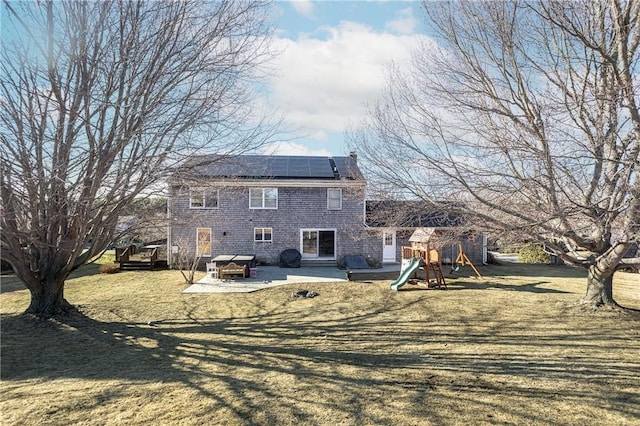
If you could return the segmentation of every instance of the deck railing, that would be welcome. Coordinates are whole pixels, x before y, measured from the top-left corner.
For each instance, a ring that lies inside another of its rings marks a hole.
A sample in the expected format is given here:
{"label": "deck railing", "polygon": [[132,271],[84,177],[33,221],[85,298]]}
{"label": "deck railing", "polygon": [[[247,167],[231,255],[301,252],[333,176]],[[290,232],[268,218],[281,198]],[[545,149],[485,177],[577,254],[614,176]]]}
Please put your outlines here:
{"label": "deck railing", "polygon": [[436,263],[440,261],[439,253],[437,250],[424,248],[402,246],[402,259],[408,259],[417,258],[422,259],[426,263]]}
{"label": "deck railing", "polygon": [[156,248],[154,248],[151,253],[150,258],[151,268],[155,268],[155,264],[158,258],[158,249]]}
{"label": "deck railing", "polygon": [[120,263],[124,262],[128,262],[132,253],[131,252],[131,246],[124,248],[117,248],[116,246],[115,253],[115,261]]}

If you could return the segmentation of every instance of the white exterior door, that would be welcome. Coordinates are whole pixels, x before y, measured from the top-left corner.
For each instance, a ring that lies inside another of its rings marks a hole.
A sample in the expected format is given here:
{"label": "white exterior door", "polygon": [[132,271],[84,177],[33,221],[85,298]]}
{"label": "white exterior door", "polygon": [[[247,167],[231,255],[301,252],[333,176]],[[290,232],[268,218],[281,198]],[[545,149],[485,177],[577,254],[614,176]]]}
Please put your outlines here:
{"label": "white exterior door", "polygon": [[396,231],[383,231],[383,262],[397,262],[396,255]]}

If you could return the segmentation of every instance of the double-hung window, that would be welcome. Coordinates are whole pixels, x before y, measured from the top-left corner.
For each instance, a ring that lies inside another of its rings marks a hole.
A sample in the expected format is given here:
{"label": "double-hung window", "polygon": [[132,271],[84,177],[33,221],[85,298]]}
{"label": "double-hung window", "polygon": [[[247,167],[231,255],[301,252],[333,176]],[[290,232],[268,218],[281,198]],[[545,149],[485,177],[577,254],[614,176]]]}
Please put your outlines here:
{"label": "double-hung window", "polygon": [[327,191],[327,210],[342,210],[342,190],[338,189],[328,188]]}
{"label": "double-hung window", "polygon": [[217,189],[192,188],[190,191],[190,209],[213,209],[218,208],[218,197],[219,193]]}
{"label": "double-hung window", "polygon": [[254,241],[259,242],[272,242],[272,228],[254,228]]}
{"label": "double-hung window", "polygon": [[278,209],[278,192],[277,188],[250,188],[250,196],[249,205],[250,209]]}

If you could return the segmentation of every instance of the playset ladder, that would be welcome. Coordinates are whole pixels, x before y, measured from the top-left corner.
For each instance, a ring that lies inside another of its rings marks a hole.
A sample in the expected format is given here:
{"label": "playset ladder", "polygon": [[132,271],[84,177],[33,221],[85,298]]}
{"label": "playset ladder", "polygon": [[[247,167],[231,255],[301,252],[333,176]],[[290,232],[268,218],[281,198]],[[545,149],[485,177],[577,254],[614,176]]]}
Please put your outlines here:
{"label": "playset ladder", "polygon": [[425,271],[426,279],[428,286],[432,286],[431,282],[430,271],[433,271],[435,282],[434,287],[442,287],[447,288],[445,280],[440,262],[432,262],[425,265]]}

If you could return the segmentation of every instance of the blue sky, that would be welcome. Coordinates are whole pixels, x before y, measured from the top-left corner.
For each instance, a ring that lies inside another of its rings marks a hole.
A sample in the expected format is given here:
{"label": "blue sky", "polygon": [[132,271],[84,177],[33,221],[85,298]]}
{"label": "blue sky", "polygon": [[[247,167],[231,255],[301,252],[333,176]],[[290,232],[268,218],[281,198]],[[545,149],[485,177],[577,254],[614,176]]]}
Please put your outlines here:
{"label": "blue sky", "polygon": [[319,1],[303,0],[296,0],[290,1],[280,0],[275,3],[275,20],[282,36],[290,38],[294,38],[304,33],[313,34],[321,38],[324,32],[317,29],[324,26],[336,27],[343,21],[363,23],[379,32],[391,30],[389,23],[396,21],[401,17],[413,17],[412,22],[406,21],[403,30],[411,32],[415,30],[416,23],[416,9],[420,4],[416,1],[387,1],[383,0],[377,1],[357,0],[353,1],[323,0]]}
{"label": "blue sky", "polygon": [[273,20],[277,30],[274,46],[281,53],[274,61],[275,74],[266,90],[268,103],[283,115],[291,140],[269,146],[264,152],[294,155],[343,155],[349,152],[343,133],[349,124],[357,124],[365,115],[367,107],[375,101],[384,85],[385,69],[391,61],[401,66],[409,64],[411,51],[418,45],[419,38],[424,29],[419,1],[323,1],[295,0],[291,1],[276,1],[273,8]]}
{"label": "blue sky", "polygon": [[[284,118],[282,139],[287,142],[277,142],[265,147],[264,153],[296,155],[345,155],[349,151],[345,141],[344,132],[349,125],[355,125],[365,117],[367,106],[373,104],[384,86],[384,71],[392,61],[399,66],[409,65],[411,51],[416,48],[424,28],[419,1],[367,0],[344,1],[336,0],[276,0],[272,5],[272,20],[276,30],[273,49],[279,53],[270,66],[276,71],[263,91],[265,99],[260,100]],[[5,27],[1,37],[10,36]],[[4,10],[4,3],[0,3],[0,15]]]}

